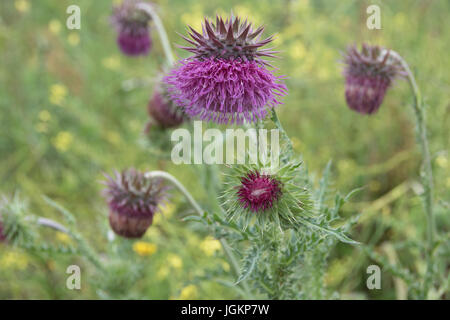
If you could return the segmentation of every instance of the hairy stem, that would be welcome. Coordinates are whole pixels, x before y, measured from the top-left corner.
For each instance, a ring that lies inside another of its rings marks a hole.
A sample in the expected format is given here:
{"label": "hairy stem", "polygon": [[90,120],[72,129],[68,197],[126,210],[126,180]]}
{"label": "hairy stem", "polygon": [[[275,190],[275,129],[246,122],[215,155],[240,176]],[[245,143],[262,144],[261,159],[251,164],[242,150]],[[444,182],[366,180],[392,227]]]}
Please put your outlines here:
{"label": "hairy stem", "polygon": [[417,134],[423,159],[423,170],[420,176],[424,189],[424,193],[423,197],[424,201],[424,208],[427,219],[427,249],[426,253],[427,267],[424,284],[424,294],[427,294],[430,288],[432,282],[434,265],[433,260],[433,253],[435,230],[435,224],[433,212],[433,176],[432,171],[431,158],[427,136],[427,132],[425,112],[420,90],[416,82],[414,75],[406,62],[398,53],[391,51],[391,55],[397,58],[401,63],[407,74],[407,77],[414,96],[413,107],[417,128]]}
{"label": "hairy stem", "polygon": [[[183,185],[175,177],[168,173],[163,171],[152,171],[145,174],[146,178],[150,179],[155,178],[161,178],[166,180],[173,184],[186,198],[198,215],[203,216],[205,212],[203,210]],[[235,275],[239,277],[240,269],[239,264],[226,240],[223,238],[219,239],[225,254],[229,261]],[[250,289],[245,281],[243,281],[239,284],[241,284],[247,296],[251,297]]]}
{"label": "hairy stem", "polygon": [[140,3],[136,6],[144,12],[149,15],[154,23],[159,34],[159,37],[163,47],[164,52],[166,56],[168,66],[171,67],[175,64],[174,56],[169,42],[167,34],[161,20],[154,9],[151,4],[145,3]]}

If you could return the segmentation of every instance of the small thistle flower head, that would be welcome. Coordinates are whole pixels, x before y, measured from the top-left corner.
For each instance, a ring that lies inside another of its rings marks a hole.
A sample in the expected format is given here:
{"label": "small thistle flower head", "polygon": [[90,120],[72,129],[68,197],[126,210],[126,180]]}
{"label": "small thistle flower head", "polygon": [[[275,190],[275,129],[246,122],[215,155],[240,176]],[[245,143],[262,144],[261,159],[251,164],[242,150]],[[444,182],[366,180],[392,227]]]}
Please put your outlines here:
{"label": "small thistle flower head", "polygon": [[158,211],[159,204],[167,198],[167,188],[162,184],[160,180],[152,180],[145,178],[144,174],[132,168],[120,172],[115,171],[114,177],[106,175],[107,180],[103,183],[107,186],[104,192],[107,199],[110,211],[109,220],[111,227],[116,234],[128,238],[141,238],[152,223],[154,214]]}
{"label": "small thistle flower head", "polygon": [[220,123],[233,123],[254,122],[265,117],[270,109],[281,103],[279,98],[287,93],[287,89],[281,77],[276,76],[266,68],[270,65],[261,58],[266,57],[274,57],[275,51],[260,48],[272,41],[272,36],[262,41],[260,37],[265,28],[259,27],[254,31],[250,22],[241,22],[240,18],[233,16],[229,19],[225,20],[218,16],[215,23],[205,19],[202,34],[190,27],[190,39],[183,37],[193,47],[181,47],[195,55],[180,62],[165,79],[170,95],[175,102],[185,108],[187,114],[191,116],[199,116],[202,120]]}
{"label": "small thistle flower head", "polygon": [[148,25],[150,18],[145,12],[137,8],[137,4],[144,2],[140,0],[124,0],[123,3],[113,8],[113,13],[111,20],[118,33],[117,39],[117,43],[122,52],[126,55],[132,56],[143,55],[147,55],[151,49],[152,41],[149,32],[149,25]]}
{"label": "small thistle flower head", "polygon": [[155,88],[153,95],[148,105],[148,111],[149,115],[152,119],[147,126],[147,131],[151,126],[155,124],[163,129],[173,128],[177,127],[183,123],[188,118],[183,109],[173,102],[170,98],[163,83]]}
{"label": "small thistle flower head", "polygon": [[259,164],[255,165],[242,165],[230,167],[231,172],[227,175],[226,188],[223,194],[223,204],[226,209],[229,219],[239,221],[245,230],[253,219],[264,230],[266,223],[276,224],[283,229],[297,228],[300,224],[299,217],[306,215],[311,208],[309,196],[301,178],[300,169],[301,162],[290,162],[276,169],[275,168],[269,169],[263,167]]}
{"label": "small thistle flower head", "polygon": [[345,93],[347,104],[351,109],[363,114],[371,114],[377,111],[382,103],[386,92],[393,82],[394,79],[405,74],[400,62],[394,56],[390,54],[390,51],[380,47],[363,44],[362,49],[359,51],[355,46],[349,47],[344,57],[345,68],[344,73],[346,80],[346,88]]}

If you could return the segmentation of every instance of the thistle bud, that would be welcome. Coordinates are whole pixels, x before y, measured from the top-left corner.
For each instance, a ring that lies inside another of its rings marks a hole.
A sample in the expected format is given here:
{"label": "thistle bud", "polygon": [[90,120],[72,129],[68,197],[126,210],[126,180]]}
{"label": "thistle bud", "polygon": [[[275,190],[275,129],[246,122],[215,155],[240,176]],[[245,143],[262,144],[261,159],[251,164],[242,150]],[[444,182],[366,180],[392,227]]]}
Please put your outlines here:
{"label": "thistle bud", "polygon": [[106,175],[107,181],[103,182],[107,186],[104,192],[110,209],[109,218],[110,225],[114,232],[119,235],[128,238],[141,238],[152,223],[154,214],[158,211],[158,207],[161,202],[166,199],[166,194],[167,188],[163,186],[160,180],[152,180],[145,178],[143,173],[137,171],[133,168],[122,171],[121,173],[116,171],[114,177]]}
{"label": "thistle bud", "polygon": [[399,61],[392,56],[388,50],[375,46],[369,46],[364,43],[360,52],[355,46],[349,47],[345,55],[344,60],[345,65],[344,74],[346,81],[346,88],[345,93],[347,104],[351,109],[363,114],[371,114],[377,111],[382,103],[385,95],[387,91],[392,84],[394,79],[405,74]]}
{"label": "thistle bud", "polygon": [[3,223],[2,211],[3,209],[5,199],[4,198],[0,198],[0,243],[6,241],[6,237],[5,230]]}
{"label": "thistle bud", "polygon": [[149,22],[150,18],[144,11],[137,9],[137,5],[143,1],[137,0],[124,0],[122,4],[113,8],[113,13],[111,20],[118,33],[117,40],[117,44],[123,53],[130,56],[147,55],[151,49],[152,43],[149,31]]}

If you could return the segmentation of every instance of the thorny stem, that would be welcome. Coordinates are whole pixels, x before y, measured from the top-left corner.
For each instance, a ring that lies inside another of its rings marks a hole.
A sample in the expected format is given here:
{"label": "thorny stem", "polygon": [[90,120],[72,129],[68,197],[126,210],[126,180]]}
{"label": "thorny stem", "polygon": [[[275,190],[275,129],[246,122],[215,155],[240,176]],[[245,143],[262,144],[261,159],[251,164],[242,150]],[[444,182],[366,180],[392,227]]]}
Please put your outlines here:
{"label": "thorny stem", "polygon": [[143,11],[151,17],[154,23],[159,34],[159,37],[163,47],[166,57],[168,66],[171,67],[175,64],[173,53],[169,42],[167,34],[161,20],[158,15],[154,9],[151,4],[145,3],[141,3],[137,4],[138,9]]}
{"label": "thorny stem", "polygon": [[424,193],[423,197],[424,201],[424,208],[427,219],[427,252],[426,250],[427,268],[424,283],[424,294],[428,293],[432,281],[434,264],[433,263],[433,253],[435,229],[435,224],[433,212],[433,176],[432,171],[431,158],[427,136],[427,132],[425,114],[421,93],[411,70],[406,62],[398,53],[391,51],[391,55],[398,59],[407,74],[408,80],[414,96],[414,100],[413,107],[417,125],[417,134],[423,157],[423,171],[420,175],[424,189]]}
{"label": "thorny stem", "polygon": [[[205,212],[203,210],[183,185],[175,177],[168,173],[164,171],[153,171],[145,173],[145,177],[149,179],[156,178],[161,178],[166,180],[173,184],[186,198],[191,205],[195,210],[199,216],[203,217]],[[240,268],[236,258],[231,250],[230,246],[224,238],[220,238],[219,240],[226,255],[236,276],[239,276]],[[247,296],[251,296],[250,290],[246,282],[242,280],[241,284]]]}

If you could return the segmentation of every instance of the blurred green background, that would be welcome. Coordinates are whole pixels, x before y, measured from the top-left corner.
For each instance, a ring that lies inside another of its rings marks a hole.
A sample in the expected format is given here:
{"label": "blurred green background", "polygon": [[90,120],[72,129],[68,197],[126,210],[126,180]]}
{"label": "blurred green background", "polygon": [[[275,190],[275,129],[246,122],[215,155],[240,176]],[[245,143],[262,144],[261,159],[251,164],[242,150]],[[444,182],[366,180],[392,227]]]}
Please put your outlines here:
{"label": "blurred green background", "polygon": [[[273,62],[287,78],[289,94],[279,109],[279,115],[298,152],[302,154],[312,175],[318,175],[329,160],[333,160],[334,187],[344,194],[357,187],[366,186],[345,208],[346,217],[362,212],[362,218],[350,236],[361,242],[373,244],[381,254],[411,270],[423,272],[426,263],[417,250],[395,245],[403,241],[422,242],[425,237],[425,217],[422,211],[417,184],[420,165],[420,154],[415,141],[410,92],[406,82],[398,80],[388,93],[378,113],[369,117],[349,111],[345,103],[341,59],[341,52],[349,45],[365,42],[382,45],[396,50],[408,61],[416,76],[428,107],[428,123],[435,178],[437,206],[436,219],[440,233],[448,233],[450,225],[449,209],[442,201],[450,200],[450,101],[449,97],[450,77],[450,2],[445,0],[372,1],[289,0],[161,0],[155,1],[171,42],[183,44],[176,32],[184,34],[186,23],[198,29],[204,16],[226,15],[231,11],[266,27],[265,35],[276,33],[275,43],[282,57]],[[146,107],[153,88],[151,82],[125,91],[124,80],[157,77],[165,58],[157,34],[153,31],[154,48],[148,57],[136,58],[123,57],[116,46],[114,29],[108,23],[113,1],[67,0],[1,0],[0,9],[0,193],[10,195],[17,191],[28,200],[33,213],[61,221],[61,217],[42,200],[43,193],[76,213],[79,228],[100,252],[106,246],[107,208],[101,194],[103,173],[132,166],[142,169],[165,169],[181,179],[201,202],[206,199],[195,166],[176,166],[155,156],[142,130],[148,120]],[[130,242],[130,259],[145,265],[145,275],[125,297],[156,299],[197,298],[235,298],[235,292],[207,278],[218,268],[229,269],[216,242],[197,226],[184,223],[179,219],[190,209],[176,197],[174,204],[166,209],[166,218],[158,218],[140,243]],[[66,265],[83,262],[71,257],[60,258],[35,256],[0,244],[0,298],[63,299],[99,298],[98,293],[85,280],[81,292],[65,289]],[[366,285],[366,267],[373,263],[359,249],[341,244],[333,252],[326,283],[344,297],[375,299],[404,298],[402,285],[389,273],[383,272],[382,290],[367,290]],[[75,3],[81,7],[81,30],[66,29],[66,7]],[[382,30],[368,30],[366,7],[376,3],[381,7]],[[71,242],[62,234],[49,232],[55,242]],[[186,57],[188,53],[175,49],[178,57]]]}

